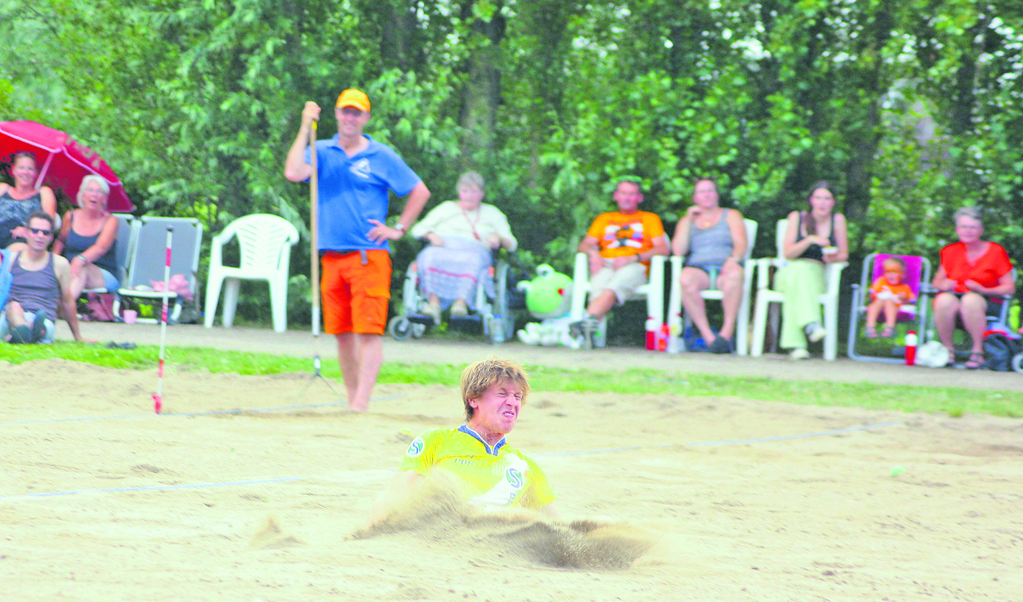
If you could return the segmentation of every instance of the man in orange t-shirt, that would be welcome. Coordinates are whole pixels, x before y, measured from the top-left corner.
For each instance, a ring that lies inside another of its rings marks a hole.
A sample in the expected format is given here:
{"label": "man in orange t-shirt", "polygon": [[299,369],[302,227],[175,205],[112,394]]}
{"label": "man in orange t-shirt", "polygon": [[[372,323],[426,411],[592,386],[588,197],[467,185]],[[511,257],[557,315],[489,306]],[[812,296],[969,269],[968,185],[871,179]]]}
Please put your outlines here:
{"label": "man in orange t-shirt", "polygon": [[602,214],[596,218],[578,247],[579,252],[588,254],[590,271],[590,294],[586,320],[596,321],[603,317],[616,303],[620,304],[633,297],[636,289],[647,283],[647,271],[651,257],[668,254],[668,245],[662,222],[658,216],[650,212],[638,211],[638,206],[643,200],[640,183],[634,180],[622,179],[617,185],[614,195],[619,211]]}

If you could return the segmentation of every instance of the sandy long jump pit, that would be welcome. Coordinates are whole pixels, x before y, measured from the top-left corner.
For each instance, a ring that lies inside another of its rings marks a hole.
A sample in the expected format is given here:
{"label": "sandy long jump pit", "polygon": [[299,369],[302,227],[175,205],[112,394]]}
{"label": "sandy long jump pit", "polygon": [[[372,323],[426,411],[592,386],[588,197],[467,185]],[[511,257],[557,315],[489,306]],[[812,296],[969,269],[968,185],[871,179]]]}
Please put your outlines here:
{"label": "sandy long jump pit", "polygon": [[440,386],[378,385],[369,415],[351,415],[336,405],[228,414],[213,411],[335,403],[337,399],[319,382],[296,401],[309,376],[244,377],[172,370],[165,384],[165,416],[151,414],[152,374],[50,360],[14,366],[0,363],[0,462],[0,601],[84,600],[298,600],[1022,600],[1023,589],[1023,421],[975,416],[960,417],[799,406],[742,399],[667,395],[570,394],[535,391],[509,440],[544,466],[567,520],[498,519],[476,516],[440,495],[419,500],[393,529],[354,538],[415,431],[462,422],[458,391]]}

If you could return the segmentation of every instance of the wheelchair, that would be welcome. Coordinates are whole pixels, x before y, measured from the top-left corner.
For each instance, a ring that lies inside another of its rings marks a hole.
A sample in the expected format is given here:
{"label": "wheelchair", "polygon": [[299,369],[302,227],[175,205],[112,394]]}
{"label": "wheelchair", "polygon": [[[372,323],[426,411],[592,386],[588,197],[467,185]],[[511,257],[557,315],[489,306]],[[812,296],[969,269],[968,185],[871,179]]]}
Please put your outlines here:
{"label": "wheelchair", "polygon": [[[461,325],[476,323],[482,328],[482,332],[488,341],[494,344],[499,344],[514,337],[514,317],[510,309],[509,265],[502,254],[495,254],[495,259],[488,271],[488,277],[494,280],[494,298],[488,297],[482,283],[476,287],[475,309],[466,316],[449,319],[449,324],[454,323]],[[432,318],[422,311],[428,301],[428,295],[424,292],[419,270],[418,262],[414,260],[407,270],[402,288],[401,309],[398,315],[390,319],[387,331],[395,340],[404,341],[410,338],[421,338],[434,323]]]}

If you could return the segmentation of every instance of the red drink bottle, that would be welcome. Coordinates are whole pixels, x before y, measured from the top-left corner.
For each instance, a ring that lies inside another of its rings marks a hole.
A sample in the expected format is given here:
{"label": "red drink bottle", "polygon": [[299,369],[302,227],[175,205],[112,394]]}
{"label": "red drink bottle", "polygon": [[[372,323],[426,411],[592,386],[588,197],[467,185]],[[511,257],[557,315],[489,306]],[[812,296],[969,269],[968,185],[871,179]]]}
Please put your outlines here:
{"label": "red drink bottle", "polygon": [[905,364],[911,366],[915,364],[915,357],[918,339],[915,331],[910,330],[907,333],[905,340]]}

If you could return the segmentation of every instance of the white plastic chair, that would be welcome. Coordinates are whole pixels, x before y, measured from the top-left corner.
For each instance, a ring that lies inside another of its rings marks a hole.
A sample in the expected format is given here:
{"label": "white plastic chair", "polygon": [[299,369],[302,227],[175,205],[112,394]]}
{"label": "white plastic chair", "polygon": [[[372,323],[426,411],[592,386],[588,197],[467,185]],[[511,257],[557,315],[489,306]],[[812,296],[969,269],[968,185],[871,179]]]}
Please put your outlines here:
{"label": "white plastic chair", "polygon": [[[784,256],[784,245],[788,219],[778,220],[776,231],[777,257],[757,259],[757,289],[751,350],[751,356],[756,357],[762,356],[769,311],[773,303],[781,304],[784,300],[784,295],[780,292],[770,289],[770,267],[781,268],[790,262]],[[826,291],[819,296],[826,333],[824,340],[824,360],[833,361],[837,358],[838,338],[839,289],[842,271],[847,266],[847,262],[827,263],[825,269]],[[779,331],[780,315],[780,304],[771,315],[772,330],[776,336]]]}
{"label": "white plastic chair", "polygon": [[[299,236],[295,227],[281,217],[268,214],[251,214],[235,220],[211,240],[211,254],[206,292],[204,326],[208,328],[212,327],[221,289],[226,279],[222,319],[223,326],[231,328],[236,309],[241,280],[266,280],[269,285],[273,325],[275,332],[284,332],[287,328],[286,306],[291,246],[298,242]],[[235,237],[239,240],[241,255],[240,267],[223,266],[222,251],[224,246]]]}
{"label": "white plastic chair", "polygon": [[[744,273],[743,294],[736,325],[736,352],[740,355],[748,355],[748,336],[753,274],[756,266],[751,260],[752,251],[755,244],[758,223],[750,219],[744,219],[748,243],[744,260]],[[668,323],[671,340],[668,346],[670,350],[684,350],[683,337],[684,324],[680,277],[685,258],[674,256],[670,258],[671,264],[671,285],[668,310]],[[723,293],[719,290],[712,288],[701,292],[701,297],[705,300],[723,301]]]}
{"label": "white plastic chair", "polygon": [[[654,256],[650,263],[648,283],[638,288],[634,299],[646,298],[647,304],[647,329],[653,328],[658,329],[664,322],[664,273],[667,256]],[[573,276],[571,316],[575,321],[584,319],[590,283],[589,257],[584,253],[577,253],[575,257]],[[606,343],[606,315],[600,321],[593,343],[595,347],[604,347]]]}

